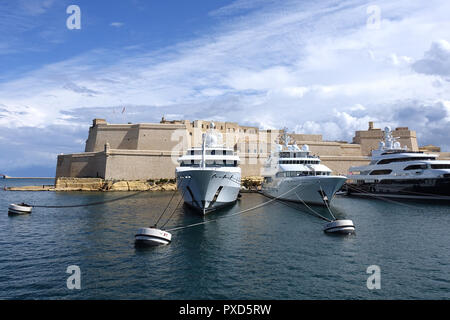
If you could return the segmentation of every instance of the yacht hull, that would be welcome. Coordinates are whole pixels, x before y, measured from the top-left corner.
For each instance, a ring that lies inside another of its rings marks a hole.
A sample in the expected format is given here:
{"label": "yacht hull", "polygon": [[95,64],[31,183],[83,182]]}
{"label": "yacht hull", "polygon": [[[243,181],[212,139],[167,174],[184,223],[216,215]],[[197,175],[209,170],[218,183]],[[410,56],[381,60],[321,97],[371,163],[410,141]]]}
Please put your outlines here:
{"label": "yacht hull", "polygon": [[179,191],[182,195],[185,203],[195,209],[204,215],[221,207],[232,204],[236,201],[240,190],[240,184],[241,176],[240,169],[233,172],[212,168],[202,168],[198,169],[176,171],[177,185]]}
{"label": "yacht hull", "polygon": [[430,179],[390,180],[383,183],[371,183],[349,184],[347,185],[348,195],[371,197],[381,197],[416,200],[450,200],[450,178],[440,178],[438,179]]}
{"label": "yacht hull", "polygon": [[302,202],[319,205],[325,205],[322,195],[322,191],[326,195],[329,204],[333,200],[334,196],[346,181],[346,177],[338,176],[311,176],[309,177],[275,178],[271,183],[263,183],[262,189],[262,193],[270,197],[296,202]]}

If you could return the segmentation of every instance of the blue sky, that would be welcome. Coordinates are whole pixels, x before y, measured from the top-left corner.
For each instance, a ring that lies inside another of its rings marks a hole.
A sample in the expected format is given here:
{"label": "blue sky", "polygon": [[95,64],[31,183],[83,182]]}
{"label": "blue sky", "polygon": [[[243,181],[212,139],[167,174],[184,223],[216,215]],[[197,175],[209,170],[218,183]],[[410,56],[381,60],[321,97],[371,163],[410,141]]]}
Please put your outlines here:
{"label": "blue sky", "polygon": [[[0,0],[0,149],[0,172],[12,175],[50,176],[54,174],[57,154],[83,151],[88,129],[94,117],[106,118],[110,123],[159,121],[162,115],[172,119],[209,119],[234,121],[263,128],[287,127],[298,132],[323,134],[325,139],[351,141],[354,131],[367,128],[367,122],[372,120],[379,126],[408,126],[416,130],[421,145],[432,143],[450,151],[448,136],[450,123],[450,2],[434,0],[367,1],[357,0],[287,1],[251,0],[154,1],[134,0],[108,1]],[[70,30],[66,28],[67,8],[72,3],[81,8],[81,30]],[[127,112],[121,114],[124,105]]]}

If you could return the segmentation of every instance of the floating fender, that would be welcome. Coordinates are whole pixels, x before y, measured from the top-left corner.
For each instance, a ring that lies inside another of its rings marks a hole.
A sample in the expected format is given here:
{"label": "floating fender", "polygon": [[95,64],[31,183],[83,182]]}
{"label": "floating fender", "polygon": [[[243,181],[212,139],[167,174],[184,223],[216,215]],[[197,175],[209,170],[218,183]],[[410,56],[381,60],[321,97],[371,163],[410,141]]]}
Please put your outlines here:
{"label": "floating fender", "polygon": [[32,206],[28,205],[24,203],[20,203],[22,204],[10,204],[8,208],[8,214],[12,215],[31,214],[32,210]]}
{"label": "floating fender", "polygon": [[355,227],[352,220],[336,220],[325,224],[323,228],[323,231],[327,233],[347,234],[351,234],[355,232]]}
{"label": "floating fender", "polygon": [[135,245],[147,245],[151,246],[166,245],[170,243],[172,235],[168,232],[155,228],[141,228],[135,236]]}

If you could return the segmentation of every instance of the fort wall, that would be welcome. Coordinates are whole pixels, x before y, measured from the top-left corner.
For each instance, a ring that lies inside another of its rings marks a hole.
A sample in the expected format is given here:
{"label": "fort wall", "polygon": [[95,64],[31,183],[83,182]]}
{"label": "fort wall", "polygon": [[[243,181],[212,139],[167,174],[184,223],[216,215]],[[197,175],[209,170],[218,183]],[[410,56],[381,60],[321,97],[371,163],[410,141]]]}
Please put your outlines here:
{"label": "fort wall", "polygon": [[[190,121],[186,120],[178,120],[168,121],[163,118],[161,123],[117,124],[109,124],[103,119],[94,119],[93,124],[90,129],[84,153],[77,153],[58,156],[56,172],[56,177],[96,177],[108,180],[173,179],[175,177],[176,159],[192,146],[200,146],[202,134],[210,129],[210,122],[201,120]],[[294,141],[300,146],[304,144],[308,145],[312,154],[319,156],[324,164],[329,167],[337,174],[347,174],[349,167],[363,165],[369,163],[368,156],[372,149],[377,149],[379,143],[383,138],[383,130],[373,128],[373,123],[369,123],[369,130],[356,132],[352,143],[333,141],[323,141],[321,134],[289,134]],[[242,176],[259,176],[263,165],[269,154],[276,148],[275,140],[284,130],[262,130],[256,127],[242,126],[233,122],[215,122],[215,129],[223,134],[223,143],[237,152],[241,160]],[[404,127],[399,127],[393,133],[394,137],[400,137],[401,146],[406,145],[414,151],[418,150],[418,146],[415,132]],[[444,156],[450,157],[450,153],[440,153]]]}
{"label": "fort wall", "polygon": [[58,155],[57,160],[56,177],[73,177],[86,178],[93,177],[104,178],[106,169],[106,161],[105,154],[101,152],[98,153],[90,152],[88,153],[82,153],[62,155]]}

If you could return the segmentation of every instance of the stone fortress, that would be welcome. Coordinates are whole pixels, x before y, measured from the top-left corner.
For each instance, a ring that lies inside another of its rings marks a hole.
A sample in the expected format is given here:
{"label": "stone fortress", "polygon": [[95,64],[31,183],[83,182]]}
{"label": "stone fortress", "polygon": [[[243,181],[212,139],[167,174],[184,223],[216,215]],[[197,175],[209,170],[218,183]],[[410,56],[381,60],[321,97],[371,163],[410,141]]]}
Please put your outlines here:
{"label": "stone fortress", "polygon": [[[197,120],[193,121],[183,120],[168,121],[163,117],[160,123],[118,124],[109,124],[103,119],[94,119],[86,142],[85,153],[60,154],[57,159],[56,178],[64,177],[87,178],[101,178],[107,180],[128,180],[171,179],[175,178],[176,159],[192,146],[200,146],[202,134],[210,129],[210,121]],[[338,174],[346,175],[350,166],[363,165],[367,164],[371,150],[378,148],[379,141],[383,139],[383,131],[373,126],[370,121],[368,130],[356,132],[352,143],[337,141],[324,141],[320,134],[300,134],[290,133],[291,138],[299,145],[307,144],[312,154],[318,155],[324,164]],[[222,133],[224,144],[237,152],[241,158],[242,177],[259,176],[263,165],[272,150],[276,148],[275,141],[284,130],[262,130],[256,127],[242,126],[233,122],[214,122],[216,130]],[[402,146],[406,145],[409,149],[415,151],[419,150],[415,131],[410,130],[406,127],[398,127],[392,134],[399,139]],[[425,146],[423,151],[441,151],[432,146]]]}

